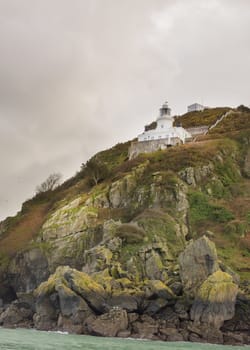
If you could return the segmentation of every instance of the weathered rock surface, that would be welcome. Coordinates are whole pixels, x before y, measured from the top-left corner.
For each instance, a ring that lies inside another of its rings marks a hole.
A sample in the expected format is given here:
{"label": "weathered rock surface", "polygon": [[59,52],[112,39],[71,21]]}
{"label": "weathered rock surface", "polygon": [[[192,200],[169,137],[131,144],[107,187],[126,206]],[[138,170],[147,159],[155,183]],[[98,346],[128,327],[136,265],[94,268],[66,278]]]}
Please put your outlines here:
{"label": "weathered rock surface", "polygon": [[181,253],[179,257],[180,269],[180,274],[183,285],[185,291],[193,296],[196,294],[200,286],[208,277],[210,275],[219,270],[219,267],[216,249],[214,243],[209,240],[205,235],[199,239],[193,242],[189,243],[185,250]]}
{"label": "weathered rock surface", "polygon": [[83,331],[82,327],[84,320],[96,310],[100,312],[104,307],[104,300],[105,292],[102,286],[97,283],[84,273],[67,267],[58,267],[54,275],[51,275],[48,281],[42,283],[35,292],[36,298],[36,313],[34,316],[34,321],[36,328],[46,330],[53,328],[54,329],[58,327],[64,330],[74,330],[78,333]]}
{"label": "weathered rock surface", "polygon": [[[236,295],[239,278],[227,265],[228,253],[221,245],[219,253],[224,263],[218,260],[214,243],[223,241],[223,226],[236,225],[235,236],[241,234],[239,245],[247,244],[248,214],[242,211],[240,221],[237,213],[233,222],[229,212],[232,202],[224,207],[223,202],[233,197],[248,180],[249,154],[246,148],[236,162],[236,145],[234,141],[225,149],[223,144],[209,140],[201,144],[208,159],[202,159],[203,153],[199,151],[199,146],[185,145],[179,154],[177,148],[125,162],[126,154],[113,155],[102,153],[103,160],[110,168],[112,175],[95,186],[90,185],[83,171],[62,186],[63,198],[59,188],[52,202],[46,194],[42,200],[49,201],[49,210],[40,230],[24,249],[8,260],[0,254],[0,279],[1,283],[0,300],[0,325],[33,327],[45,330],[59,330],[82,334],[157,339],[168,341],[187,341],[235,344],[249,343],[250,313],[248,300]],[[199,217],[199,205],[192,202],[191,196],[200,191],[205,210]],[[7,226],[0,225],[1,238],[8,233],[8,225],[15,227],[15,220],[10,219]],[[246,257],[242,257],[241,271],[247,274]],[[192,238],[200,236],[204,232],[209,236],[187,242]],[[26,210],[32,210],[32,200],[26,204]],[[240,204],[249,200],[242,195]],[[209,221],[214,216],[216,225]],[[33,293],[34,299],[25,293]],[[242,183],[236,183],[242,177]],[[8,304],[15,298],[15,303]]]}
{"label": "weathered rock surface", "polygon": [[120,332],[126,331],[128,327],[128,319],[127,312],[119,307],[112,308],[109,312],[104,314],[99,317],[93,319],[87,320],[87,327],[90,334],[96,335],[113,337],[117,336]]}
{"label": "weathered rock surface", "polygon": [[211,275],[201,286],[198,291],[198,293],[194,302],[191,309],[191,318],[194,322],[199,324],[203,323],[218,330],[222,326],[225,320],[229,320],[234,316],[235,306],[236,297],[238,289],[237,285],[233,283],[231,276],[224,272],[218,270]]}
{"label": "weathered rock surface", "polygon": [[33,326],[33,313],[34,313],[28,304],[17,301],[15,301],[5,310],[1,313],[0,314],[0,325],[6,327],[28,327],[28,328]]}
{"label": "weathered rock surface", "polygon": [[9,268],[9,282],[16,292],[23,292],[27,293],[34,290],[41,282],[47,279],[49,275],[48,262],[46,257],[42,251],[38,248],[35,248],[24,252],[20,252],[12,261]]}

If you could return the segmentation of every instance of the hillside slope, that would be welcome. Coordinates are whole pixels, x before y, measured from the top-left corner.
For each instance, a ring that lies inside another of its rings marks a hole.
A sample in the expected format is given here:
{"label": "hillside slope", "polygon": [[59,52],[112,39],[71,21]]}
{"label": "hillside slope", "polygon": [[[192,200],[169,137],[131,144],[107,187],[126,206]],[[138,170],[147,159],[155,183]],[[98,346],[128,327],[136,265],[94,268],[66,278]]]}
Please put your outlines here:
{"label": "hillside slope", "polygon": [[[127,159],[129,143],[119,144],[108,150],[99,153],[86,163],[76,175],[54,191],[43,193],[26,202],[16,217],[6,219],[0,226],[0,273],[2,284],[0,295],[4,303],[15,300],[9,307],[5,306],[0,318],[0,324],[7,326],[14,323],[23,326],[34,326],[39,329],[58,329],[87,334],[142,337],[166,340],[176,340],[205,341],[223,343],[248,343],[249,316],[250,274],[250,110],[242,107],[235,110],[204,136],[193,142],[173,148],[139,156],[131,161]],[[204,125],[211,126],[228,108],[217,108],[200,112],[190,113],[178,118],[184,127]]]}

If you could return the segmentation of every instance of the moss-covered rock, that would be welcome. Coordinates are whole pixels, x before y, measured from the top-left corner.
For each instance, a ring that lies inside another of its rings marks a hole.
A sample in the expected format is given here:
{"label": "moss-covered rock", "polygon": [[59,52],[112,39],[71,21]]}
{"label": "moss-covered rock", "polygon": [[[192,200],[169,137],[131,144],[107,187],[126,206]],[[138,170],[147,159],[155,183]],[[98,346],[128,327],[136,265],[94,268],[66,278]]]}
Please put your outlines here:
{"label": "moss-covered rock", "polygon": [[228,274],[219,270],[208,277],[206,281],[201,285],[198,291],[196,299],[192,307],[191,312],[191,319],[193,319],[195,323],[203,323],[208,324],[216,328],[220,328],[225,320],[229,320],[234,316],[236,296],[238,291],[237,285],[233,282],[232,277]]}

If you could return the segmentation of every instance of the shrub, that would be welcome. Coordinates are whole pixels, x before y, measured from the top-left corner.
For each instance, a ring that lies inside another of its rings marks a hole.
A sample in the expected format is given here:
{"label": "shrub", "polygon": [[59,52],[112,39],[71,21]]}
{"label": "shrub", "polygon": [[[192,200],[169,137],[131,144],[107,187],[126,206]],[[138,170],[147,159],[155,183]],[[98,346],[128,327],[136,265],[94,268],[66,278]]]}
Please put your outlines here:
{"label": "shrub", "polygon": [[123,224],[118,227],[115,235],[119,237],[125,241],[127,243],[138,243],[143,241],[146,234],[145,231],[136,224],[132,224],[128,223],[129,224]]}
{"label": "shrub", "polygon": [[189,194],[190,212],[190,218],[191,224],[196,224],[205,221],[209,220],[221,223],[228,222],[234,218],[233,214],[227,209],[224,207],[216,205],[210,203],[207,196],[201,192],[193,192]]}

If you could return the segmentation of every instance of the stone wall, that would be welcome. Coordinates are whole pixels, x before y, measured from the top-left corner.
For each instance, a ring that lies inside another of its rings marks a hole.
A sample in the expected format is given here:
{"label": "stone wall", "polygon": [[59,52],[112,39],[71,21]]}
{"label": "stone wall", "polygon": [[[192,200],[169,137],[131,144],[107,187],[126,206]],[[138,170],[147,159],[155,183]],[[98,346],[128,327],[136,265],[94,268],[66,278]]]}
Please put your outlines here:
{"label": "stone wall", "polygon": [[159,150],[163,150],[170,146],[176,146],[182,144],[182,141],[178,138],[171,138],[170,140],[170,144],[168,144],[168,139],[160,139],[147,141],[137,142],[132,142],[129,151],[129,159],[132,159],[138,156],[139,154],[144,153],[150,153]]}
{"label": "stone wall", "polygon": [[200,127],[195,127],[187,128],[186,130],[193,136],[203,135],[204,134],[208,131],[209,127],[207,126],[198,126]]}

